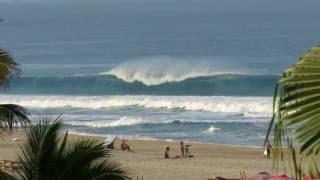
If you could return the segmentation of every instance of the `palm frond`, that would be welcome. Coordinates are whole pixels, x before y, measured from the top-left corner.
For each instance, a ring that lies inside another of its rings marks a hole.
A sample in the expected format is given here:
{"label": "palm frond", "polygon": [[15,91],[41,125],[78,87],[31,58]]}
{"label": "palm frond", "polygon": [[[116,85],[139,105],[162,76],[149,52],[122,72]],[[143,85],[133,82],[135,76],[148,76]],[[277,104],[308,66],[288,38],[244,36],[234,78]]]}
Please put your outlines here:
{"label": "palm frond", "polygon": [[10,57],[9,53],[1,49],[0,50],[0,86],[2,86],[6,88],[8,87],[9,83],[10,80],[15,77],[19,77],[19,75],[21,72],[20,67],[19,69],[19,64],[15,62],[11,56]]}
{"label": "palm frond", "polygon": [[0,170],[0,180],[18,180],[18,178],[11,174],[7,172]]}
{"label": "palm frond", "polygon": [[[292,153],[292,160],[296,161],[296,149],[298,144],[299,154],[305,157],[320,153],[320,43],[314,47],[308,50],[299,60],[295,65],[284,71],[283,76],[279,81],[277,85],[277,90],[275,90],[273,112],[273,117],[269,126],[266,138],[267,139],[273,128],[274,134],[274,145],[278,150],[275,151],[275,160],[280,160],[283,155],[283,148],[285,144]],[[297,171],[302,171],[298,166],[293,167]],[[286,143],[286,138],[290,139]]]}
{"label": "palm frond", "polygon": [[119,180],[130,179],[126,174],[128,173],[123,169],[119,163],[115,162],[110,160],[109,162],[104,161],[97,163],[93,164],[90,168],[90,172],[87,172],[88,176],[88,179],[100,180],[104,180],[108,179],[113,180]]}
{"label": "palm frond", "polygon": [[12,104],[0,104],[0,128],[4,129],[2,130],[7,130],[8,128],[11,132],[15,127],[19,126],[23,126],[29,123],[30,121],[28,117],[28,111],[23,107],[18,105]]}
{"label": "palm frond", "polygon": [[[285,71],[281,80],[279,81],[280,91],[277,95],[279,106],[274,106],[275,118],[277,121],[274,125],[278,127],[274,134],[281,136],[280,131],[286,131],[290,127],[295,127],[294,138],[297,142],[302,144],[301,152],[307,151],[312,152],[319,149],[318,148],[320,144],[319,138],[320,140],[320,108],[318,108],[320,105],[320,44],[309,50],[298,62],[297,64]],[[281,141],[280,137],[275,141]]]}
{"label": "palm frond", "polygon": [[[2,130],[7,130],[8,128],[11,132],[17,124],[23,125],[29,123],[29,121],[28,116],[27,118],[28,113],[25,108],[22,107],[18,105],[10,104],[1,104],[0,107],[0,128],[2,128]],[[18,77],[21,71],[19,68],[19,64],[15,62],[11,56],[5,51],[1,49],[0,50],[0,86],[6,88],[8,88],[9,84],[9,81],[14,77]]]}
{"label": "palm frond", "polygon": [[90,179],[94,180],[99,179],[116,179],[123,180],[128,179],[125,172],[119,164],[110,160],[110,150],[103,145],[103,143],[98,143],[95,139],[85,138],[74,141],[68,141],[68,133],[61,137],[59,134],[62,124],[62,118],[58,118],[52,122],[47,119],[42,120],[36,124],[31,126],[27,134],[27,141],[22,147],[18,158],[22,165],[18,173],[19,177],[26,180],[37,179],[59,180],[68,179],[77,179],[81,180]]}

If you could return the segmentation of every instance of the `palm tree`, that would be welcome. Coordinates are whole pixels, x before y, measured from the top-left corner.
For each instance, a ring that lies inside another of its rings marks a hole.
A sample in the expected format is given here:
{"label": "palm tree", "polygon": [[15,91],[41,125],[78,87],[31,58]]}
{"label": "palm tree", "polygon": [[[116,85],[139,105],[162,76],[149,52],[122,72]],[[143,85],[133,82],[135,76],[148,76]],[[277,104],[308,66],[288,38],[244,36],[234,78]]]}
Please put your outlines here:
{"label": "palm tree", "polygon": [[[291,149],[292,159],[297,160],[296,154],[303,158],[310,157],[313,159],[320,153],[320,43],[314,47],[308,50],[299,60],[294,66],[284,71],[283,76],[276,85],[273,107],[273,116],[267,133],[266,140],[268,139],[270,133],[274,128],[274,146],[278,147],[275,152],[275,160],[282,160],[285,151],[282,147],[286,144]],[[295,163],[295,171],[302,171],[300,167]]]}
{"label": "palm tree", "polygon": [[88,138],[72,141],[68,141],[68,132],[63,137],[59,136],[59,131],[61,130],[62,122],[61,118],[58,118],[51,123],[46,119],[41,120],[34,125],[30,125],[26,135],[27,139],[25,143],[20,150],[18,159],[22,166],[18,170],[16,175],[17,179],[28,180],[62,180],[66,179],[89,180],[124,180],[129,178],[121,167],[119,163],[110,160],[110,150],[105,147],[103,143],[99,143],[92,139]]}
{"label": "palm tree", "polygon": [[[28,118],[28,113],[26,109],[21,106],[13,104],[0,104],[0,128],[3,130],[7,130],[11,131],[15,128],[17,124],[24,125],[29,123],[30,121]],[[1,49],[0,50],[0,86],[6,89],[9,87],[9,82],[12,78],[17,77],[18,77],[21,71],[20,72],[19,66],[7,52]]]}

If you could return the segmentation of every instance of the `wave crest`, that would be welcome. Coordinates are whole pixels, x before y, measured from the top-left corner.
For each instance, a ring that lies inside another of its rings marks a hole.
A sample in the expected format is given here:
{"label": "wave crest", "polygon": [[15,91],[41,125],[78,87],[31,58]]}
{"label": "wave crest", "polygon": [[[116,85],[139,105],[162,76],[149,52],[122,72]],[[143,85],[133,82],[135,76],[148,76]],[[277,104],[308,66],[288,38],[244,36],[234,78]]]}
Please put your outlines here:
{"label": "wave crest", "polygon": [[177,82],[183,81],[187,79],[198,77],[205,77],[218,75],[225,74],[243,74],[242,72],[228,71],[227,68],[221,67],[216,61],[214,64],[209,61],[194,61],[182,60],[178,58],[169,57],[165,56],[161,56],[157,57],[154,57],[138,60],[126,62],[119,65],[107,72],[100,73],[99,75],[112,75],[124,81],[131,83],[136,81],[141,82],[146,85],[159,85],[164,83]]}
{"label": "wave crest", "polygon": [[128,126],[142,124],[144,124],[151,123],[145,120],[140,117],[135,118],[133,117],[125,117],[127,116],[123,117],[118,120],[112,121],[108,120],[92,121],[66,121],[63,123],[76,126],[85,126],[97,128],[106,127],[111,127],[124,126]]}
{"label": "wave crest", "polygon": [[19,104],[28,108],[68,108],[91,109],[97,109],[120,108],[134,106],[145,108],[164,109],[169,109],[176,110],[174,109],[193,111],[200,111],[230,113],[237,113],[246,115],[248,114],[254,117],[269,116],[271,114],[272,106],[272,98],[268,97],[239,97],[207,96],[37,96],[15,95],[7,96],[1,95],[0,103],[13,104]]}
{"label": "wave crest", "polygon": [[216,133],[214,132],[221,131],[221,129],[213,126],[209,126],[211,127],[206,130],[202,131],[202,133],[209,134]]}

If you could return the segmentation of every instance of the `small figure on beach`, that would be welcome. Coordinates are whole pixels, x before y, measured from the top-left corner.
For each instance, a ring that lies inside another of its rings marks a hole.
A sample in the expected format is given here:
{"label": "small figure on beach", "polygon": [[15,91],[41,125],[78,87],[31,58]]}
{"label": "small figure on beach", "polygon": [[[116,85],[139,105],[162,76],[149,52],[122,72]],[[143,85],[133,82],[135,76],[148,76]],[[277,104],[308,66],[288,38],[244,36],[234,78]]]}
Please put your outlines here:
{"label": "small figure on beach", "polygon": [[269,160],[271,157],[272,146],[269,141],[269,139],[266,144],[264,146],[264,154]]}
{"label": "small figure on beach", "polygon": [[169,159],[170,157],[169,153],[170,149],[170,147],[166,147],[165,153],[164,156],[165,159]]}
{"label": "small figure on beach", "polygon": [[166,147],[164,155],[164,159],[175,159],[182,158],[178,155],[174,157],[171,157],[170,154],[170,147]]}
{"label": "small figure on beach", "polygon": [[131,151],[130,147],[125,141],[125,139],[123,139],[122,138],[121,143],[120,147],[121,145],[121,150],[126,150]]}
{"label": "small figure on beach", "polygon": [[181,157],[184,158],[185,156],[185,150],[184,143],[182,140],[180,143]]}
{"label": "small figure on beach", "polygon": [[186,144],[185,147],[185,157],[188,158],[193,158],[194,156],[190,154],[190,153],[189,149],[191,145],[190,144]]}
{"label": "small figure on beach", "polygon": [[192,146],[188,144],[186,145],[185,146],[185,157],[189,157],[189,147]]}

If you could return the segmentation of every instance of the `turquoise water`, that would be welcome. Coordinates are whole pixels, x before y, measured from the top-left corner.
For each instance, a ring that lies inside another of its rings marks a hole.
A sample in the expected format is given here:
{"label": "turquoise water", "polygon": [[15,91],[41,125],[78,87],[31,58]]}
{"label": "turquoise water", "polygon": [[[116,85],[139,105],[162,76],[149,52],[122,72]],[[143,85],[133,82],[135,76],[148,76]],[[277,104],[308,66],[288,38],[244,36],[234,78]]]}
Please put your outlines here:
{"label": "turquoise water", "polygon": [[30,110],[32,118],[37,119],[45,115],[63,115],[67,129],[74,133],[105,136],[116,135],[132,138],[185,140],[214,143],[261,146],[271,111],[273,88],[283,69],[295,63],[306,50],[318,42],[320,35],[319,13],[318,8],[320,4],[319,0],[311,0],[304,2],[299,0],[269,1],[244,0],[240,2],[233,0],[173,0],[169,1],[145,0],[130,1],[126,0],[95,1],[75,0],[50,2],[49,0],[11,1],[0,0],[0,18],[4,20],[0,24],[0,46],[9,51],[20,64],[23,71],[21,78],[13,81],[9,91],[1,93],[0,103],[18,103],[25,106]]}
{"label": "turquoise water", "polygon": [[67,94],[90,95],[174,95],[213,96],[221,95],[226,96],[234,95],[235,96],[272,96],[274,85],[279,78],[279,76],[271,75],[220,75],[205,77],[199,77],[189,78],[182,81],[174,82],[167,82],[156,85],[147,85],[142,82],[135,81],[133,82],[127,82],[111,75],[101,75],[99,76],[81,76],[59,77],[23,77],[17,80],[14,80],[11,86],[10,93],[19,94]]}

